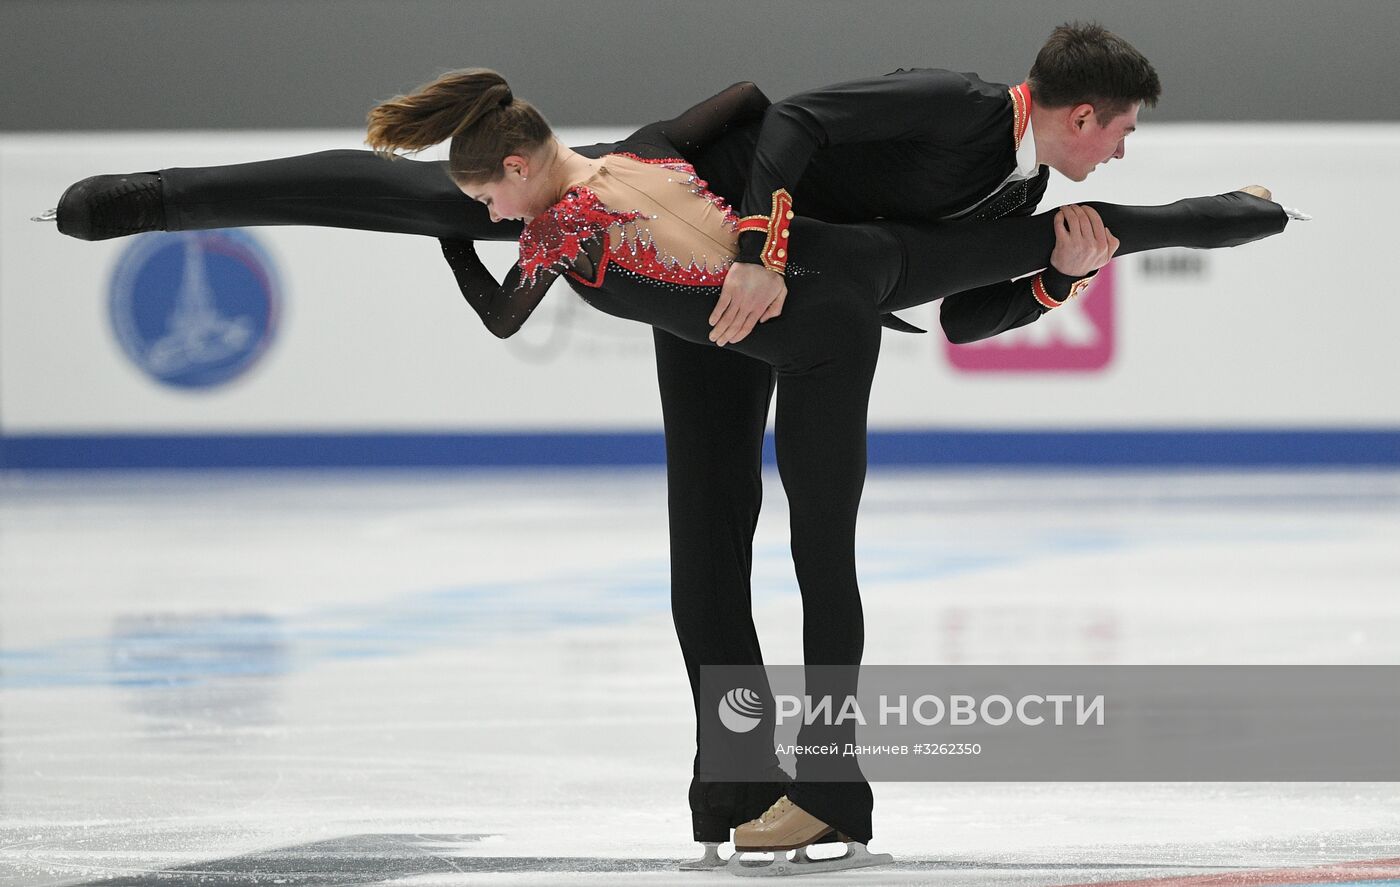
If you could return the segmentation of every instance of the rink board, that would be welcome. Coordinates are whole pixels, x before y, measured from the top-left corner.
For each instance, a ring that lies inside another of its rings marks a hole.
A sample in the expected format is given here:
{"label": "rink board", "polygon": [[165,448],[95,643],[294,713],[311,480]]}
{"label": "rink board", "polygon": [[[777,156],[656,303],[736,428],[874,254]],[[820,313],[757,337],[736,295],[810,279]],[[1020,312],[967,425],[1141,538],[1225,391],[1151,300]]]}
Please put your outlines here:
{"label": "rink board", "polygon": [[[356,132],[30,135],[0,138],[0,466],[16,467],[161,465],[624,464],[662,458],[650,329],[593,312],[563,285],[557,286],[520,334],[502,343],[487,333],[460,298],[436,242],[426,238],[304,228],[259,229],[194,239],[163,234],[87,245],[26,219],[53,204],[68,183],[93,172],[226,163],[357,145]],[[1385,286],[1389,222],[1381,215],[1400,195],[1400,179],[1374,176],[1400,150],[1400,126],[1162,125],[1132,136],[1126,160],[1109,163],[1081,186],[1054,179],[1044,207],[1075,198],[1154,203],[1261,182],[1318,219],[1238,250],[1137,255],[1118,260],[1089,294],[1026,328],[975,346],[951,346],[938,334],[936,306],[905,313],[929,335],[886,334],[871,406],[872,462],[908,464],[1400,464],[1400,408],[1391,340],[1400,308]],[[498,271],[508,266],[512,246],[489,244],[482,253]],[[564,132],[577,143],[615,137],[622,129]],[[203,338],[174,334],[202,316]]]}

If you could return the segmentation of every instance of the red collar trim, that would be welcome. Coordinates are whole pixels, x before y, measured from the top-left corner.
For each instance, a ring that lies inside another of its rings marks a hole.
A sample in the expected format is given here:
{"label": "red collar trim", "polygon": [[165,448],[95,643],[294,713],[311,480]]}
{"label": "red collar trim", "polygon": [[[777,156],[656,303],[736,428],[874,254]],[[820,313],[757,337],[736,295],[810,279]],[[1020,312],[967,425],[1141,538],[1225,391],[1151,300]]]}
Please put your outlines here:
{"label": "red collar trim", "polygon": [[1014,119],[1013,136],[1014,149],[1018,151],[1029,124],[1030,114],[1032,105],[1031,94],[1028,82],[1024,82],[1008,90],[1013,106],[1013,115]]}

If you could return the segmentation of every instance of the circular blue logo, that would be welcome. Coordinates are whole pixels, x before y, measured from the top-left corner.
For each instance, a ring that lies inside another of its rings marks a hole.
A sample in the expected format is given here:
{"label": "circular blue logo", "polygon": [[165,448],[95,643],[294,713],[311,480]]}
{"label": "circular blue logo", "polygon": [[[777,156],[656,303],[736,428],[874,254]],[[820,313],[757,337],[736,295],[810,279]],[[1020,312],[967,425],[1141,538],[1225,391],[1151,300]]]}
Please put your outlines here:
{"label": "circular blue logo", "polygon": [[248,371],[269,347],[275,333],[281,300],[270,257],[250,234],[236,229],[199,232],[153,233],[139,236],[118,260],[110,288],[110,310],[113,329],[125,353],[145,373],[162,384],[180,388],[208,388],[224,384]]}

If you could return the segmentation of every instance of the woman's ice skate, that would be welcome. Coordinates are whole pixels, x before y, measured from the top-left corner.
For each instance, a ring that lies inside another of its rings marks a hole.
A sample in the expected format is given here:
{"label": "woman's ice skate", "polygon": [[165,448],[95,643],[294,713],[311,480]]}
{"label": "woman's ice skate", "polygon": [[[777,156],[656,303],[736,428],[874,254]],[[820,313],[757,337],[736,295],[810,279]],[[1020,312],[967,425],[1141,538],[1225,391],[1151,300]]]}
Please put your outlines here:
{"label": "woman's ice skate", "polygon": [[[851,841],[783,796],[759,818],[739,826],[735,831],[735,851],[724,868],[729,873],[740,876],[780,876],[819,873],[889,864],[893,862],[891,854],[870,854],[863,843]],[[807,853],[809,846],[823,842],[839,841],[847,843],[844,855],[827,858],[813,858]],[[744,860],[744,853],[763,852],[772,853],[772,860]],[[792,857],[787,857],[787,851],[795,851]]]}
{"label": "woman's ice skate", "polygon": [[106,175],[90,177],[71,185],[61,197],[58,206],[32,219],[37,222],[56,222],[60,233],[85,241],[97,241],[151,231],[165,230],[166,225],[160,175],[156,173],[135,173],[126,175]]}

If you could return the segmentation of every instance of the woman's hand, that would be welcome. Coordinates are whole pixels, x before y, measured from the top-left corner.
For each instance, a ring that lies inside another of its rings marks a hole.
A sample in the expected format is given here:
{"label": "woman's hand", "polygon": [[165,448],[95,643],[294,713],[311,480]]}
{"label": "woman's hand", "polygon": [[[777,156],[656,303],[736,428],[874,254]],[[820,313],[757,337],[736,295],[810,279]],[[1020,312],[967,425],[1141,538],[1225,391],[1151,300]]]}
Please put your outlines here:
{"label": "woman's hand", "polygon": [[708,339],[721,346],[742,340],[750,333],[756,323],[765,321],[780,314],[786,293],[785,281],[783,275],[756,264],[735,262],[728,270],[719,299],[709,318],[712,329]]}
{"label": "woman's hand", "polygon": [[1089,206],[1068,205],[1060,208],[1054,219],[1056,242],[1050,261],[1051,265],[1061,273],[1070,277],[1082,278],[1106,265],[1118,248],[1119,242],[1104,225],[1098,212]]}

